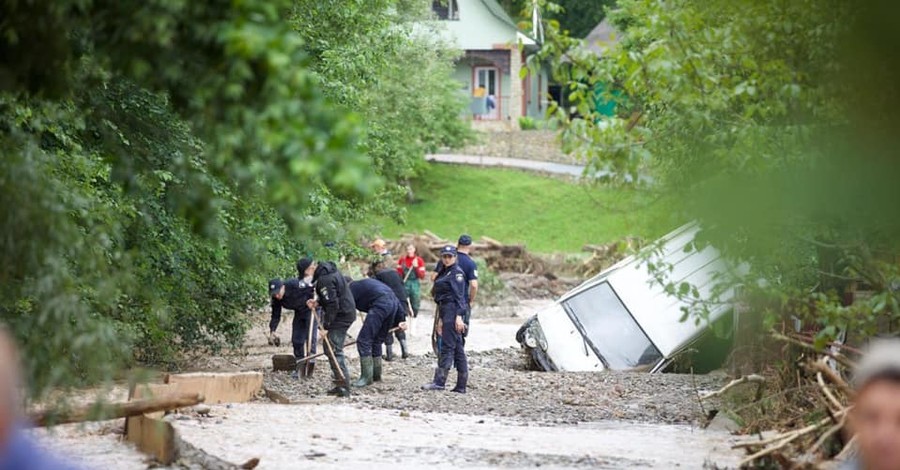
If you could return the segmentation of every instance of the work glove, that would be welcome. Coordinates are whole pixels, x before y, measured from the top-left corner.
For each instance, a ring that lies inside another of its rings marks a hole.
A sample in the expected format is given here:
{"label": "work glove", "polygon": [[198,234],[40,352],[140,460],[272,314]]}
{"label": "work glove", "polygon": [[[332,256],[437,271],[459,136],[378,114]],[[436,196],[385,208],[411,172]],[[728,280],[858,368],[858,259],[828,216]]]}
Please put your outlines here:
{"label": "work glove", "polygon": [[274,346],[279,347],[281,344],[280,338],[276,335],[274,331],[268,335],[267,340],[269,346]]}

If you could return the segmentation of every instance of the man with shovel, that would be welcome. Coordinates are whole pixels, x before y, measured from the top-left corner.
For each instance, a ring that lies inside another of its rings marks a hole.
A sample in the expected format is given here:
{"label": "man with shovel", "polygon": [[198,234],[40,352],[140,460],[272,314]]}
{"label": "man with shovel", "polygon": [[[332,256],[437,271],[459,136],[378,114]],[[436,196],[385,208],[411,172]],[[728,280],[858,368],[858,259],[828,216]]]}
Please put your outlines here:
{"label": "man with shovel", "polygon": [[[283,281],[277,278],[269,281],[269,292],[271,299],[271,317],[269,325],[269,344],[280,345],[280,341],[275,334],[276,330],[279,325],[283,308],[294,310],[291,339],[295,359],[299,359],[316,353],[316,337],[314,333],[317,328],[315,317],[306,303],[314,296],[311,276],[307,279],[288,279]],[[315,367],[315,361],[308,361],[299,365],[292,375],[295,379],[311,377]]]}
{"label": "man with shovel", "polygon": [[314,290],[316,298],[310,300],[306,303],[313,312],[317,312],[317,308],[321,306],[324,312],[321,325],[324,330],[324,345],[335,380],[335,387],[328,391],[328,394],[344,397],[350,397],[349,369],[347,367],[343,351],[348,329],[356,319],[356,306],[347,282],[334,263],[330,262],[321,262],[314,269],[313,280]]}

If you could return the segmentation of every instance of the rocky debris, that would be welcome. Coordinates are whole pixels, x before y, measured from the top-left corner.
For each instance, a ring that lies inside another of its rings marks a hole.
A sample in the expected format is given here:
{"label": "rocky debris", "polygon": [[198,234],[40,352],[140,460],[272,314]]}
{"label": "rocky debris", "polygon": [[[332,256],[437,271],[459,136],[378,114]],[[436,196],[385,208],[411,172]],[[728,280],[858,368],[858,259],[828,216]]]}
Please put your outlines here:
{"label": "rocky debris", "polygon": [[507,290],[520,299],[531,299],[556,298],[566,293],[581,283],[580,279],[561,278],[546,276],[538,276],[516,273],[501,273],[499,277],[503,282]]}
{"label": "rocky debris", "polygon": [[[520,350],[510,348],[470,354],[470,378],[468,394],[462,396],[446,392],[424,392],[418,387],[431,381],[435,359],[433,355],[415,356],[405,361],[385,362],[385,381],[363,389],[354,389],[352,398],[344,401],[355,406],[389,409],[402,411],[443,412],[524,419],[536,425],[571,424],[611,419],[659,423],[701,423],[704,418],[696,393],[720,388],[724,381],[721,377],[660,374],[607,372],[599,373],[551,373],[526,370],[527,362]],[[293,402],[336,401],[323,393],[331,386],[331,376],[326,362],[322,362],[314,378],[304,381],[292,380],[287,372],[266,372],[265,387],[286,396]],[[451,372],[449,389],[455,379],[455,372]],[[705,403],[707,410],[714,407],[716,403]],[[354,376],[357,364],[353,361],[351,369]]]}

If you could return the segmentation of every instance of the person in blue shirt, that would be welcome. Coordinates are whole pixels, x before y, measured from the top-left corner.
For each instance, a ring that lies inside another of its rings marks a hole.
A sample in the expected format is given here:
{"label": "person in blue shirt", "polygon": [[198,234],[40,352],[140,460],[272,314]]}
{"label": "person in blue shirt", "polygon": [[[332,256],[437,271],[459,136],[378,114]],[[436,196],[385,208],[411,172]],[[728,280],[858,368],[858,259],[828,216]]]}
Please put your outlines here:
{"label": "person in blue shirt", "polygon": [[351,282],[349,286],[355,303],[356,309],[366,313],[365,319],[357,338],[357,347],[360,358],[360,377],[352,386],[363,387],[370,385],[375,381],[380,381],[382,376],[382,346],[392,327],[399,326],[401,330],[405,329],[405,308],[401,306],[399,301],[389,286],[374,278],[367,278]]}
{"label": "person in blue shirt", "polygon": [[465,394],[468,378],[468,367],[467,358],[464,348],[463,336],[467,329],[464,319],[467,309],[465,294],[466,288],[466,276],[458,263],[458,256],[457,249],[450,244],[441,249],[441,259],[442,269],[438,273],[434,281],[432,292],[434,299],[439,308],[440,316],[439,329],[442,341],[439,361],[432,382],[422,387],[423,390],[444,390],[451,367],[455,365],[457,372],[457,382],[452,391],[458,393]]}
{"label": "person in blue shirt", "polygon": [[[269,325],[270,336],[274,336],[281,319],[281,313],[284,308],[294,311],[291,336],[294,356],[297,360],[316,353],[318,326],[315,317],[307,304],[314,296],[311,273],[306,279],[291,278],[283,281],[277,278],[269,281],[269,291],[271,299],[271,317]],[[295,378],[307,378],[313,375],[315,367],[315,360],[310,360],[302,364],[298,364],[297,368],[291,376]],[[306,269],[314,269],[315,265],[306,265]]]}

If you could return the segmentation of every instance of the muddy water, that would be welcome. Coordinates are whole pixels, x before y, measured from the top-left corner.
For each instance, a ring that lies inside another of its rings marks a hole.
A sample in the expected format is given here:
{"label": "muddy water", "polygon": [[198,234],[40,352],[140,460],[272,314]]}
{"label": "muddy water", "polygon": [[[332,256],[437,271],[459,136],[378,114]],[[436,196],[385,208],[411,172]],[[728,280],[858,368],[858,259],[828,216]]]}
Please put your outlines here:
{"label": "muddy water", "polygon": [[558,468],[701,468],[710,462],[720,467],[736,466],[740,456],[729,449],[729,436],[720,432],[704,431],[681,425],[654,425],[617,422],[590,423],[573,426],[530,426],[522,421],[483,416],[468,416],[434,413],[404,413],[386,410],[367,410],[337,405],[292,405],[242,404],[229,407],[215,405],[211,418],[177,422],[177,427],[185,439],[211,453],[236,462],[259,456],[261,469],[306,468],[344,468],[357,465],[369,468],[516,468],[527,467]]}

